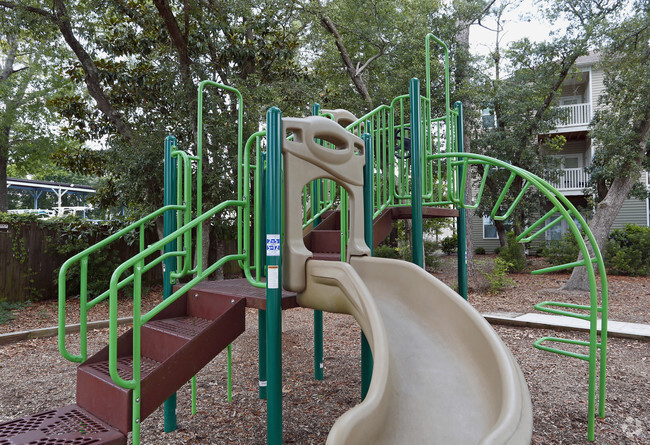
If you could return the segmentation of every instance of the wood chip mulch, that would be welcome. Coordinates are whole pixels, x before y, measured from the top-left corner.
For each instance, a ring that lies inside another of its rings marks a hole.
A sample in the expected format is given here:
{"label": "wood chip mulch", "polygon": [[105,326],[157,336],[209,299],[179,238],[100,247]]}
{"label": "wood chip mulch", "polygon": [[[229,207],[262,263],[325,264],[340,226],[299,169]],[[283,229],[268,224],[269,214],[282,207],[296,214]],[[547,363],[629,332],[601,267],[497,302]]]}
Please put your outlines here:
{"label": "wood chip mulch", "polygon": [[[325,381],[313,380],[312,310],[292,309],[284,313],[283,354],[283,400],[284,442],[292,444],[320,444],[325,442],[329,430],[337,417],[360,401],[360,330],[351,316],[326,313],[324,317]],[[144,444],[266,444],[266,402],[258,398],[257,349],[257,311],[247,308],[246,331],[233,344],[233,401],[227,403],[225,353],[220,354],[198,374],[199,401],[197,415],[190,416],[190,391],[188,383],[178,391],[178,431],[163,434],[163,409],[159,409],[142,424],[142,436]],[[584,334],[499,326],[494,328],[517,358],[530,388],[534,412],[533,444],[587,444],[587,362],[533,349],[532,341],[548,335],[585,339]],[[72,403],[75,398],[75,364],[65,361],[58,352],[56,338],[42,338],[0,347],[0,422]],[[596,421],[596,444],[650,444],[650,342],[610,338],[608,352],[606,417]],[[569,276],[565,274],[538,276],[514,273],[515,286],[492,296],[483,291],[470,293],[469,301],[482,312],[532,312],[532,304],[544,300],[577,301],[584,303],[585,295],[546,290],[559,287]],[[649,278],[610,277],[610,320],[650,323],[650,282]],[[0,327],[0,333],[52,326],[56,324],[56,302],[41,302],[17,311],[14,321]],[[107,341],[107,329],[89,332],[89,351],[96,351]],[[451,269],[444,267],[434,274],[453,286],[455,278]],[[154,288],[144,300],[145,308],[153,307],[159,297],[159,289]],[[93,320],[107,318],[107,309],[101,306],[90,316]],[[79,340],[78,334],[69,334],[66,339],[73,351]],[[123,300],[119,316],[128,316],[130,311],[128,298]],[[69,307],[70,322],[74,322],[75,305],[73,300]]]}

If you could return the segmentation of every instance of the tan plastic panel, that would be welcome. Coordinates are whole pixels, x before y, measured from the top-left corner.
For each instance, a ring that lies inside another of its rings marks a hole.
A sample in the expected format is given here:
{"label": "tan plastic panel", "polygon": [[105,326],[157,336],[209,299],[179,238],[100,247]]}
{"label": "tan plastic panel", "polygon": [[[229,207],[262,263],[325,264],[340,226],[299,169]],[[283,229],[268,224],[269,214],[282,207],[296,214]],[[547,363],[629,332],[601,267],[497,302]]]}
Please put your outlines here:
{"label": "tan plastic panel", "polygon": [[532,408],[526,382],[510,352],[487,322],[462,298],[441,282],[417,266],[403,261],[364,257],[352,257],[349,264],[310,260],[307,264],[307,281],[305,291],[297,296],[300,305],[316,309],[353,314],[368,338],[373,354],[374,368],[368,395],[364,401],[341,416],[334,425],[327,440],[327,445],[392,444],[530,444],[532,433]]}
{"label": "tan plastic panel", "polygon": [[[285,240],[283,248],[283,288],[300,293],[305,288],[305,262],[313,255],[304,245],[300,215],[302,215],[302,191],[304,186],[311,181],[320,178],[332,179],[345,188],[349,195],[350,225],[348,255],[369,255],[370,251],[364,240],[363,213],[363,168],[365,161],[363,141],[345,130],[332,120],[323,117],[314,116],[305,118],[283,118],[283,148],[285,227]],[[315,140],[322,140],[334,145],[334,149],[322,145]],[[293,141],[286,138],[289,134],[293,134]]]}
{"label": "tan plastic panel", "polygon": [[351,124],[358,120],[352,113],[347,110],[343,109],[333,109],[335,110],[327,109],[321,109],[321,114],[330,114],[333,120],[337,123],[343,127],[346,127]]}

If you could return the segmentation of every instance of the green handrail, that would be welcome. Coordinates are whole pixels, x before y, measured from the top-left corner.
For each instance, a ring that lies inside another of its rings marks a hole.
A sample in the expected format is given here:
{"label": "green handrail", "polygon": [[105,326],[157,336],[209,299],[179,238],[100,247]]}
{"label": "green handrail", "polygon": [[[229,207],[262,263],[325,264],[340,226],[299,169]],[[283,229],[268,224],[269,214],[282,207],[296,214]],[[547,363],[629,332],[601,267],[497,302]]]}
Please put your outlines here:
{"label": "green handrail", "polygon": [[[522,200],[527,189],[533,187],[543,194],[550,202],[552,209],[516,237],[518,242],[528,242],[540,236],[551,227],[561,221],[565,221],[578,244],[583,260],[543,269],[533,272],[538,273],[550,272],[570,267],[586,266],[590,289],[590,298],[589,305],[582,305],[553,302],[545,302],[534,305],[537,309],[554,314],[583,319],[589,321],[589,342],[552,337],[545,337],[535,342],[534,346],[539,349],[589,361],[588,392],[588,440],[593,441],[595,437],[596,389],[598,379],[598,416],[604,416],[607,345],[608,291],[606,272],[603,259],[594,237],[584,219],[570,201],[543,179],[523,169],[513,166],[506,162],[485,156],[471,153],[446,153],[434,155],[435,159],[446,158],[448,166],[453,169],[464,169],[462,176],[453,172],[449,175],[462,183],[469,167],[473,165],[482,166],[485,177],[493,167],[511,172],[502,193],[496,201],[491,213],[494,219],[507,219]],[[524,182],[521,190],[504,213],[496,215],[513,182],[520,177]],[[554,342],[588,347],[589,353],[585,355],[543,345],[547,342]],[[477,203],[466,203],[462,185],[453,187],[452,198],[457,207],[464,208],[476,207]],[[600,281],[601,306],[598,303],[598,285],[593,264],[597,265]],[[534,233],[533,232],[558,212],[561,216]],[[555,309],[557,307],[569,309],[587,310],[588,314],[581,314],[570,311]],[[601,314],[600,342],[598,340],[598,313]],[[586,242],[581,233],[581,229],[585,232]],[[590,248],[594,256],[590,257]]]}

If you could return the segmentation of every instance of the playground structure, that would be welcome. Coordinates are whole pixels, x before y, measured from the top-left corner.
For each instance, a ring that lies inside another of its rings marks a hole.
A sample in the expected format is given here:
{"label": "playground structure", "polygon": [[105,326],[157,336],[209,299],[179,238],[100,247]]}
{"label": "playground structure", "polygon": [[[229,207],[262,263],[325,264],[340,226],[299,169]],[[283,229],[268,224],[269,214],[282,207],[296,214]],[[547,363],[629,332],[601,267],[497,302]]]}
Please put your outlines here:
{"label": "playground structure", "polygon": [[[175,428],[174,391],[192,378],[200,369],[244,331],[244,307],[260,309],[260,396],[268,398],[268,443],[282,443],[280,311],[298,305],[315,309],[315,377],[322,379],[322,310],[351,313],[362,327],[362,378],[363,402],[336,420],[327,443],[528,443],[532,432],[532,414],[527,387],[516,362],[490,326],[463,298],[422,270],[422,216],[458,216],[461,228],[464,209],[477,207],[490,169],[503,169],[511,175],[491,214],[492,218],[506,220],[531,186],[549,199],[549,211],[520,234],[517,241],[529,242],[564,219],[575,236],[585,260],[536,272],[586,266],[591,287],[589,305],[543,302],[536,306],[540,310],[589,320],[591,327],[589,342],[543,337],[535,346],[589,362],[588,437],[593,441],[597,391],[599,416],[604,416],[607,312],[607,283],[601,255],[585,222],[572,204],[542,179],[499,160],[462,152],[462,106],[450,107],[447,47],[433,36],[427,36],[427,92],[421,96],[418,80],[412,80],[409,92],[357,119],[342,111],[313,110],[316,117],[283,120],[278,109],[268,110],[266,131],[254,133],[244,145],[242,131],[243,97],[233,88],[206,81],[199,86],[198,144],[196,157],[179,149],[173,136],[165,140],[165,206],[122,231],[70,259],[62,268],[59,280],[60,324],[65,325],[66,273],[74,263],[81,269],[80,354],[69,353],[64,331],[60,328],[59,345],[63,356],[78,363],[77,404],[0,425],[0,432],[10,428],[17,440],[95,439],[97,443],[126,443],[127,432],[133,431],[133,443],[139,443],[139,424],[164,401],[167,429]],[[202,213],[202,97],[207,87],[226,89],[239,99],[239,139],[237,197]],[[86,288],[88,256],[133,230],[140,232],[140,253],[118,267],[112,276],[110,289],[89,301]],[[202,223],[219,212],[237,211],[238,252],[209,265],[201,264]],[[368,257],[374,247],[387,235],[393,218],[413,219],[413,264]],[[86,343],[86,312],[105,298],[110,300],[109,345],[89,358]],[[431,118],[430,41],[441,44],[445,54],[446,108],[444,117]],[[164,301],[144,315],[140,309],[141,275],[164,262]],[[134,297],[133,329],[117,337],[117,291],[132,285]],[[219,282],[203,280],[228,261],[238,261],[247,279]],[[150,246],[144,246],[144,224],[162,215],[165,219],[165,237]],[[465,202],[466,177],[480,177],[475,203]],[[464,238],[459,237],[459,293],[464,296]],[[584,355],[548,346],[551,342],[579,344],[589,350]],[[508,189],[516,179],[526,181],[521,194],[508,201]],[[196,197],[192,196],[192,171],[196,171]],[[594,266],[600,274],[600,304]],[[575,218],[587,234],[585,243]]]}

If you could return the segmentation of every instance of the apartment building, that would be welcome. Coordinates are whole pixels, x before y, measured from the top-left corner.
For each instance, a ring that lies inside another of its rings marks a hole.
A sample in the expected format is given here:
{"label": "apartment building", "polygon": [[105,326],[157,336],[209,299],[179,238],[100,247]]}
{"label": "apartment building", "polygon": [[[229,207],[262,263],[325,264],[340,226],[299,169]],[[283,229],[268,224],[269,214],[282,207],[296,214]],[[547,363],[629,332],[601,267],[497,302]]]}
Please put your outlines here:
{"label": "apartment building", "polygon": [[[584,189],[590,178],[586,170],[593,158],[595,148],[590,137],[590,124],[595,112],[598,108],[598,99],[604,90],[603,70],[598,67],[598,55],[581,56],[576,63],[579,73],[568,77],[563,84],[558,106],[565,111],[551,134],[562,134],[567,141],[561,152],[557,154],[561,159],[562,170],[559,179],[550,183],[578,207],[588,208],[588,202]],[[636,224],[642,226],[650,226],[650,199],[641,200],[634,198],[627,198],[614,223],[613,228],[621,228],[627,224]],[[482,246],[489,252],[500,245],[495,227],[488,216],[473,218],[472,227],[474,246]],[[568,229],[565,223],[551,228],[546,234],[546,240],[560,239]],[[648,172],[644,172],[640,180],[650,189],[650,178]]]}

